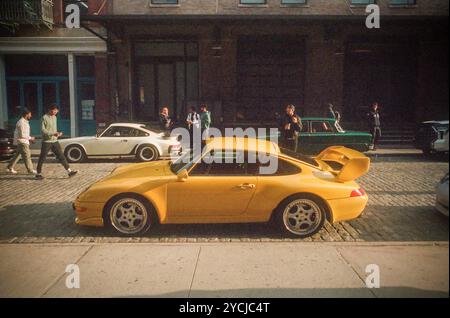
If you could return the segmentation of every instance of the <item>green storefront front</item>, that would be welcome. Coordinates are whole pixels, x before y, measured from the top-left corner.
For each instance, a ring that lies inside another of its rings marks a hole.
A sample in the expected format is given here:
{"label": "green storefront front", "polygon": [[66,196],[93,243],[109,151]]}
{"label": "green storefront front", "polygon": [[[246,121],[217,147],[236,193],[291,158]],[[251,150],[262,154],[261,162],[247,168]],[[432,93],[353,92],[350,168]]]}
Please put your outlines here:
{"label": "green storefront front", "polygon": [[31,55],[5,55],[7,105],[8,115],[7,119],[9,127],[13,127],[25,107],[31,110],[33,114],[30,124],[33,135],[40,135],[40,119],[51,104],[56,104],[61,108],[58,120],[59,129],[67,136],[72,136],[72,122],[76,120],[75,131],[76,136],[95,135],[96,131],[95,110],[95,77],[93,61],[94,57],[88,56],[77,57],[77,72],[75,94],[75,114],[72,114],[70,105],[71,101],[69,77],[66,61],[67,57],[62,55]]}

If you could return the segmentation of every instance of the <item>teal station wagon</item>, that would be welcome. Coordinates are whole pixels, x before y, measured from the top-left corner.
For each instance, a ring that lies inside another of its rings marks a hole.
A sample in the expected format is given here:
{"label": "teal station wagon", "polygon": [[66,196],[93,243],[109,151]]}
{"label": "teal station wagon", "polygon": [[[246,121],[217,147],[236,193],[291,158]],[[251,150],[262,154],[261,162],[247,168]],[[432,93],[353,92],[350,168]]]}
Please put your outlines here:
{"label": "teal station wagon", "polygon": [[371,134],[365,132],[345,131],[337,121],[333,118],[320,118],[306,117],[302,119],[303,129],[299,136],[298,151],[299,152],[307,154],[316,154],[330,146],[344,146],[358,151],[365,152],[369,150],[372,143],[372,138]]}

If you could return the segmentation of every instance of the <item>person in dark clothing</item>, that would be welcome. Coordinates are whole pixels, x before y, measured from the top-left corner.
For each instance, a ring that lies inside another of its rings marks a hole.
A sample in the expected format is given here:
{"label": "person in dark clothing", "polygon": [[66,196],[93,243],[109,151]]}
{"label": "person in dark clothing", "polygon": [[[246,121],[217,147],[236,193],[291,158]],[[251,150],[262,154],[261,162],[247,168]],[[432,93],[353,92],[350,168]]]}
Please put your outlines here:
{"label": "person in dark clothing", "polygon": [[200,105],[200,122],[202,141],[202,149],[206,144],[206,140],[203,139],[204,136],[207,140],[209,137],[209,130],[212,124],[211,113],[212,112],[208,111],[208,106],[205,104],[201,104],[203,105]]}
{"label": "person in dark clothing", "polygon": [[159,121],[160,129],[166,133],[166,134],[170,134],[174,124],[172,119],[169,115],[169,111],[168,107],[163,107],[161,110],[159,117]]}
{"label": "person in dark clothing", "polygon": [[298,140],[299,134],[303,127],[301,119],[295,112],[295,106],[291,104],[286,107],[286,111],[285,115],[281,117],[280,123],[281,135],[281,140],[282,146],[292,150],[297,151],[298,145]]}
{"label": "person in dark clothing", "polygon": [[372,150],[376,150],[378,143],[382,133],[381,128],[381,122],[379,110],[379,104],[376,102],[371,105],[371,108],[368,114],[367,114],[370,132],[372,135]]}

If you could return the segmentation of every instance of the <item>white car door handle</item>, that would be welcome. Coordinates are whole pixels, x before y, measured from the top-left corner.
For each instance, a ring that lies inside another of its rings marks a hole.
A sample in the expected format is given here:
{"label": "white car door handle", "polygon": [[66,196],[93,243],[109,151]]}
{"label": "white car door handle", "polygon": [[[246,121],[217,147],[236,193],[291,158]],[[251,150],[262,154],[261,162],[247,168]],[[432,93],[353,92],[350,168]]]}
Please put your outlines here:
{"label": "white car door handle", "polygon": [[121,140],[121,142],[128,142],[128,140]]}
{"label": "white car door handle", "polygon": [[253,184],[243,183],[245,184],[241,184],[237,186],[239,188],[243,190],[253,189],[257,187],[255,186],[257,185]]}

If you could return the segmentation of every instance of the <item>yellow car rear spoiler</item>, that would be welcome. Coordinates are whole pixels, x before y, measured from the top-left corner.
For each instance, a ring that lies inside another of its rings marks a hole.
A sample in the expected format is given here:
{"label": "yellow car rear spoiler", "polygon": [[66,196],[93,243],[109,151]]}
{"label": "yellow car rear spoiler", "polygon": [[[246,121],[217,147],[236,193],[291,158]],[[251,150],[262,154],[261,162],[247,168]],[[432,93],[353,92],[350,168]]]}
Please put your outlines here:
{"label": "yellow car rear spoiler", "polygon": [[342,146],[332,146],[323,151],[315,158],[317,161],[325,163],[328,168],[328,170],[336,176],[336,181],[344,182],[352,181],[362,176],[368,172],[370,167],[370,159],[362,153]]}

